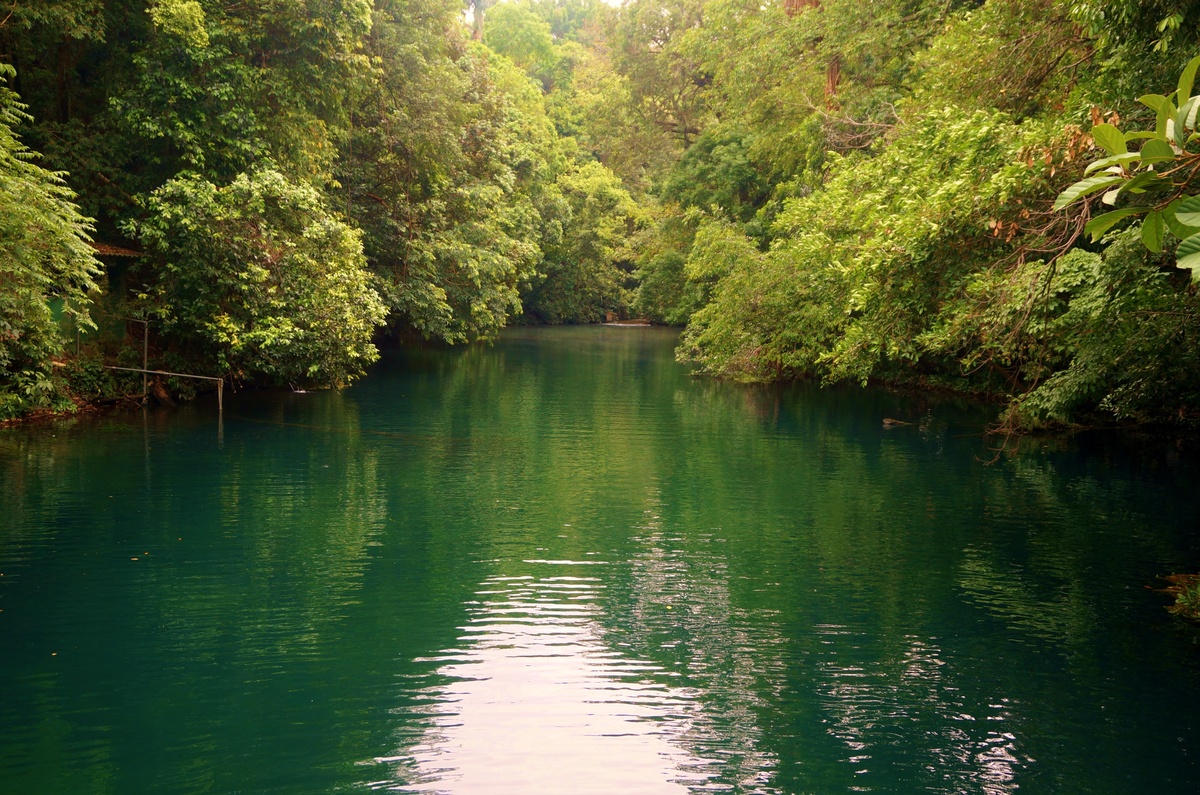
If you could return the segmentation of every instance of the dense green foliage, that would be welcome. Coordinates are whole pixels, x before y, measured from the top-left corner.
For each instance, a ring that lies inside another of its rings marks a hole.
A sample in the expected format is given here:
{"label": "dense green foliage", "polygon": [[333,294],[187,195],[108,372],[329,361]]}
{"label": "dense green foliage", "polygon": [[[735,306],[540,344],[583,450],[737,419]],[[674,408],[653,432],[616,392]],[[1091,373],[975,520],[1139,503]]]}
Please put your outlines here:
{"label": "dense green foliage", "polygon": [[329,214],[315,188],[291,182],[275,170],[241,175],[223,188],[194,175],[176,178],[149,196],[146,219],[136,223],[136,232],[156,264],[146,277],[151,305],[163,307],[157,318],[163,330],[182,346],[194,346],[194,357],[217,372],[258,372],[284,382],[343,384],[378,356],[370,337],[385,315],[382,301],[370,285],[358,232]]}
{"label": "dense green foliage", "polygon": [[527,313],[544,322],[595,322],[605,319],[606,313],[624,311],[630,302],[626,287],[628,255],[625,242],[639,219],[637,205],[612,172],[599,163],[591,162],[560,176],[555,186],[562,205],[559,215],[561,233],[556,232],[554,241],[544,245],[545,259],[542,269],[544,273],[533,286],[527,301]]}
{"label": "dense green foliage", "polygon": [[[1091,131],[1092,139],[1108,153],[1085,168],[1085,178],[1064,190],[1055,201],[1054,209],[1062,209],[1103,190],[1103,204],[1124,206],[1093,217],[1083,229],[1096,242],[1110,229],[1127,217],[1141,216],[1141,238],[1147,249],[1155,254],[1163,252],[1164,237],[1168,231],[1178,237],[1177,266],[1190,271],[1193,282],[1200,282],[1200,196],[1188,195],[1200,188],[1200,152],[1195,144],[1200,138],[1197,128],[1197,113],[1200,109],[1200,97],[1191,93],[1200,61],[1199,55],[1188,63],[1180,76],[1177,89],[1171,96],[1147,94],[1138,99],[1156,113],[1155,130],[1123,133],[1113,124],[1096,124]],[[1128,143],[1144,141],[1138,151],[1130,151]]]}
{"label": "dense green foliage", "polygon": [[[26,282],[6,281],[1,298],[19,336],[6,335],[0,391],[43,389],[64,331],[53,321],[50,302],[64,297],[67,311],[85,313],[96,265],[83,238],[91,227],[69,203],[74,189],[100,240],[145,253],[131,269],[121,268],[105,307],[116,315],[150,318],[155,362],[245,380],[339,385],[353,378],[376,356],[373,340],[380,326],[453,342],[490,338],[514,316],[578,323],[627,309],[628,238],[641,212],[618,178],[556,122],[572,113],[549,96],[560,83],[568,87],[583,28],[600,12],[598,5],[541,3],[476,9],[480,31],[485,11],[494,11],[488,46],[473,41],[454,0],[376,0],[220,3],[215,0],[18,0],[0,16],[0,61],[31,112],[24,116],[13,92],[4,93],[5,179],[23,179],[29,186],[4,191],[22,210],[5,214],[4,269],[29,268],[31,239],[45,243]],[[34,167],[16,142],[18,133],[43,155],[53,174]],[[46,232],[50,213],[59,227]]]}
{"label": "dense green foliage", "polygon": [[[1191,268],[1195,216],[1191,140],[1196,107],[1191,91],[1200,3],[956,2],[885,1],[871,4],[814,0],[763,6],[734,0],[694,2],[694,21],[683,33],[655,34],[641,57],[659,61],[660,71],[689,65],[692,84],[702,86],[703,128],[657,181],[661,209],[638,254],[639,309],[663,321],[688,323],[679,355],[715,374],[746,380],[810,377],[831,381],[910,380],[1009,398],[1008,427],[1078,422],[1105,416],[1145,422],[1200,422],[1200,378],[1195,367],[1200,343],[1200,296],[1164,252],[1177,250],[1180,268]],[[1089,211],[1055,212],[1055,195],[1083,176],[1057,206],[1084,199]],[[1104,192],[1116,209],[1089,222],[1091,202]],[[1124,136],[1117,127],[1126,116],[1153,129]],[[1104,234],[1135,215],[1146,220],[1132,232]],[[1175,94],[1153,94],[1177,81]],[[1147,143],[1131,153],[1126,140]]]}
{"label": "dense green foliage", "polygon": [[[342,384],[371,360],[375,328],[455,342],[491,338],[508,322],[586,323],[631,313],[686,327],[679,354],[709,372],[737,379],[910,380],[1007,398],[1009,427],[1112,419],[1193,424],[1199,420],[1200,290],[1186,276],[1200,261],[1195,80],[1200,3],[1193,0],[780,0],[631,0],[616,8],[595,0],[373,0],[219,3],[214,0],[16,0],[0,25],[0,62],[17,67],[14,87],[31,112],[4,122],[68,181],[101,240],[144,247],[146,254],[113,298],[124,315],[154,318],[154,349],[212,374]],[[71,307],[83,311],[89,283],[60,274],[41,288],[3,299],[43,318],[41,337],[17,369],[46,374],[57,340],[41,304],[72,289]],[[84,220],[74,214],[74,252],[83,257]],[[297,271],[262,277],[265,260]]]}
{"label": "dense green foliage", "polygon": [[[80,323],[89,323],[87,293],[93,288],[98,266],[86,242],[90,226],[72,202],[75,195],[63,184],[63,175],[45,170],[35,162],[33,153],[16,137],[15,128],[28,118],[14,94],[0,82],[0,420],[32,409],[63,406],[60,387],[52,375],[51,360],[65,347],[52,312],[52,302],[60,311],[75,315]],[[11,70],[0,63],[0,79],[13,76]]]}

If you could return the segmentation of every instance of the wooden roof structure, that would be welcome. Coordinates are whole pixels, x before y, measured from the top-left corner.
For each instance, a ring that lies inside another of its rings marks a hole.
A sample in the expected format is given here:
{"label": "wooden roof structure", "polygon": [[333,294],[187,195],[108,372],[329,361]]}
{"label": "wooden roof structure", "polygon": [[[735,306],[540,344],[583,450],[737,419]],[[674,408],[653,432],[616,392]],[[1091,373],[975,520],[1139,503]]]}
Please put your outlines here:
{"label": "wooden roof structure", "polygon": [[98,257],[122,257],[135,258],[144,256],[143,252],[136,251],[104,243],[94,242],[88,242]]}

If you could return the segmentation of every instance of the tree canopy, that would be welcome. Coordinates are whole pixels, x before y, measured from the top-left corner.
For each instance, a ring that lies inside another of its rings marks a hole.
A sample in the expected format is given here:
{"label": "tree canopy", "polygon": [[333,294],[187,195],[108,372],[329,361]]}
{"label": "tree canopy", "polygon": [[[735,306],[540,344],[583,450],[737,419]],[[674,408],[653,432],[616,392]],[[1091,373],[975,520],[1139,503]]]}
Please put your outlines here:
{"label": "tree canopy", "polygon": [[1010,426],[1117,419],[1193,424],[1199,421],[1197,266],[1200,213],[1194,179],[1199,4],[1193,0],[878,0],[629,0],[615,7],[596,0],[320,0],[225,3],[209,0],[15,0],[0,21],[0,65],[10,85],[0,96],[5,213],[0,268],[14,275],[1,289],[0,384],[8,414],[61,399],[51,362],[63,349],[55,313],[85,313],[106,282],[87,246],[88,235],[145,252],[105,300],[124,315],[153,319],[155,353],[212,374],[248,380],[342,384],[363,371],[382,336],[413,334],[454,343],[491,338],[511,322],[573,323],[636,314],[685,327],[678,355],[711,374],[738,379],[904,380],[1006,398]]}

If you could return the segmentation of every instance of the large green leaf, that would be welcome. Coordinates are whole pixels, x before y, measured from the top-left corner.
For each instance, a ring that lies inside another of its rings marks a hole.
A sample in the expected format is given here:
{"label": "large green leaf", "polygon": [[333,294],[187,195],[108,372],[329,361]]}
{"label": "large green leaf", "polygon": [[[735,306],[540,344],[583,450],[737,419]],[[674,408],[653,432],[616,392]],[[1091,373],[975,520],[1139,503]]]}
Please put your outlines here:
{"label": "large green leaf", "polygon": [[1141,157],[1140,153],[1127,153],[1129,152],[1103,158],[1092,163],[1085,170],[1085,175],[1116,165],[1124,166],[1140,159]]}
{"label": "large green leaf", "polygon": [[1124,154],[1128,151],[1124,136],[1116,126],[1108,124],[1101,124],[1093,127],[1091,133],[1094,141],[1112,155],[1119,155]]}
{"label": "large green leaf", "polygon": [[1158,211],[1152,211],[1144,218],[1141,230],[1141,238],[1145,246],[1154,253],[1161,253],[1164,234],[1164,222],[1162,213]]}
{"label": "large green leaf", "polygon": [[1194,196],[1181,200],[1175,214],[1178,221],[1183,225],[1200,228],[1200,196]]}
{"label": "large green leaf", "polygon": [[1134,194],[1141,194],[1153,189],[1170,185],[1170,182],[1161,178],[1158,174],[1153,171],[1144,171],[1121,185],[1119,189],[1120,192],[1128,192]]}
{"label": "large green leaf", "polygon": [[1181,242],[1176,251],[1177,267],[1192,270],[1192,281],[1200,281],[1200,233],[1196,233]]}
{"label": "large green leaf", "polygon": [[1174,134],[1174,139],[1181,144],[1185,139],[1187,128],[1187,120],[1196,102],[1196,98],[1191,98],[1182,102],[1172,119]]}
{"label": "large green leaf", "polygon": [[1138,97],[1138,101],[1156,111],[1157,116],[1156,123],[1156,137],[1164,141],[1167,141],[1167,121],[1172,118],[1176,110],[1174,106],[1167,97],[1157,94],[1148,94]]}
{"label": "large green leaf", "polygon": [[1054,210],[1062,209],[1077,200],[1124,180],[1121,176],[1089,177],[1075,183],[1059,194],[1053,206]]}
{"label": "large green leaf", "polygon": [[1137,101],[1153,110],[1157,112],[1162,105],[1169,102],[1166,96],[1159,94],[1146,94],[1138,97]]}
{"label": "large green leaf", "polygon": [[1140,153],[1142,161],[1147,164],[1170,161],[1175,159],[1176,155],[1171,146],[1165,142],[1157,139],[1154,139],[1147,142],[1142,148]]}
{"label": "large green leaf", "polygon": [[1182,240],[1200,232],[1200,226],[1195,227],[1185,224],[1177,218],[1177,214],[1184,203],[1184,199],[1178,198],[1173,201],[1162,211],[1165,223],[1172,233],[1178,238]]}
{"label": "large green leaf", "polygon": [[1181,74],[1178,83],[1177,101],[1181,103],[1190,98],[1197,70],[1200,65],[1200,55],[1190,60]]}
{"label": "large green leaf", "polygon": [[1093,242],[1097,242],[1107,231],[1124,218],[1143,212],[1145,208],[1121,208],[1092,218],[1085,227],[1084,233],[1090,235]]}

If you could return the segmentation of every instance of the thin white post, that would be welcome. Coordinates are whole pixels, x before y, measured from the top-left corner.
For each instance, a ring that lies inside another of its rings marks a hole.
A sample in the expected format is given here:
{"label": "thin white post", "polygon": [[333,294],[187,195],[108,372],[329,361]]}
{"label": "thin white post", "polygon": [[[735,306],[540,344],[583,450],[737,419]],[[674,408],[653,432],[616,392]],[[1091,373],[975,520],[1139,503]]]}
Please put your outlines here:
{"label": "thin white post", "polygon": [[[148,363],[148,320],[142,320],[144,333],[143,338],[143,371],[146,371]],[[143,372],[143,399],[147,397],[148,393],[147,374]]]}

